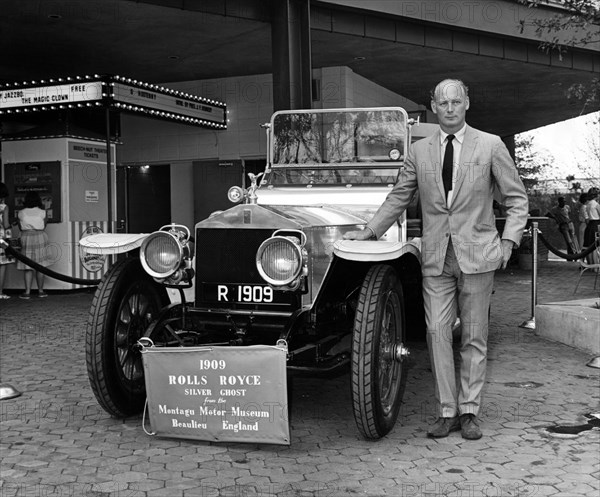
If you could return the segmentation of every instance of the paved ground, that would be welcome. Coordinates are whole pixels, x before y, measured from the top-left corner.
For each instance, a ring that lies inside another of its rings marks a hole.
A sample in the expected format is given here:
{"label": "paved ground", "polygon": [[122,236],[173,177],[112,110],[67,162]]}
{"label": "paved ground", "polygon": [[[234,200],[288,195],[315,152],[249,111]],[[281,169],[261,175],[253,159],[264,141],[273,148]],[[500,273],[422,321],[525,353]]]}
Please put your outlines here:
{"label": "paved ground", "polygon": [[[440,441],[425,437],[427,424],[433,420],[432,401],[433,387],[427,352],[423,344],[413,344],[403,408],[398,424],[388,436],[377,442],[363,441],[358,435],[351,412],[348,373],[329,380],[300,379],[294,384],[290,446],[226,443],[218,444],[150,437],[142,430],[140,417],[124,420],[111,419],[97,404],[88,385],[84,356],[84,327],[92,295],[88,293],[52,294],[46,299],[0,301],[1,333],[0,379],[17,387],[24,393],[21,397],[0,402],[1,496],[237,496],[330,496],[365,495],[478,497],[483,496],[597,496],[600,488],[600,428],[585,430],[577,436],[551,435],[545,428],[569,425],[591,426],[584,415],[600,412],[599,370],[585,366],[590,354],[540,338],[518,326],[531,317],[531,286],[528,272],[516,269],[498,273],[493,301],[488,376],[482,413],[484,438],[476,442],[463,440],[458,432]],[[578,273],[576,263],[555,262],[539,269],[538,303],[571,299]],[[592,274],[586,274],[576,298],[597,298]]]}

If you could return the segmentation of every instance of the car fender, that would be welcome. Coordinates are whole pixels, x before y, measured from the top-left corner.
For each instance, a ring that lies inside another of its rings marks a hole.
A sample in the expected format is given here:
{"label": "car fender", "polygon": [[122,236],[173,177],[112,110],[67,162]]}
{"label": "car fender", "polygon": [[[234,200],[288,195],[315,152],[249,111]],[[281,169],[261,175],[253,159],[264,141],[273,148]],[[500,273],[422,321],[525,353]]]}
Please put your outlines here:
{"label": "car fender", "polygon": [[124,253],[139,248],[144,240],[150,234],[109,233],[98,233],[82,237],[79,242],[80,246],[88,253],[93,254],[114,255]]}
{"label": "car fender", "polygon": [[366,240],[368,241],[346,240],[339,240],[334,243],[334,254],[338,257],[347,260],[365,262],[388,261],[395,260],[408,253],[415,255],[420,261],[421,238],[415,238],[406,242],[396,241]]}
{"label": "car fender", "polygon": [[[124,253],[137,249],[141,246],[144,240],[150,234],[106,233],[99,233],[86,236],[81,238],[79,242],[81,247],[89,254],[114,255]],[[167,294],[171,303],[176,304],[182,302],[181,294],[177,288],[167,288]],[[194,282],[190,287],[183,288],[185,298],[188,302],[194,300]]]}

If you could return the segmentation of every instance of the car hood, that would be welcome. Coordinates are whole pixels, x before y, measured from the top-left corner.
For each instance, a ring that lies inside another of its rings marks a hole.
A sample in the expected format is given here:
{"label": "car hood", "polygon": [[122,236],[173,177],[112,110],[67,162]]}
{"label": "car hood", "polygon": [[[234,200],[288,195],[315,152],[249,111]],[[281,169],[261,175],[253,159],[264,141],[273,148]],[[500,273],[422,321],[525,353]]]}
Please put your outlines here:
{"label": "car hood", "polygon": [[196,228],[233,228],[260,229],[264,228],[304,230],[311,227],[336,226],[353,226],[365,224],[375,211],[376,207],[366,205],[360,206],[341,206],[321,205],[301,206],[275,205],[241,204],[224,211],[214,213],[208,218],[196,224]]}

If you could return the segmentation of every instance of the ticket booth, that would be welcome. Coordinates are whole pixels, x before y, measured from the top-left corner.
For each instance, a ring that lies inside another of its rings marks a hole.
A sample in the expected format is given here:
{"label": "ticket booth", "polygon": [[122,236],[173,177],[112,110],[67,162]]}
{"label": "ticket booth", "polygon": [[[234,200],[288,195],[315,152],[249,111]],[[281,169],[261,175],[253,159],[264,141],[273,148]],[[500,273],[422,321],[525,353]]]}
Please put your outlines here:
{"label": "ticket booth", "polygon": [[[101,277],[111,261],[100,258],[91,258],[79,252],[78,242],[85,232],[107,232],[112,228],[109,224],[109,184],[113,183],[112,190],[114,192],[114,174],[110,176],[107,169],[107,145],[96,140],[66,136],[44,138],[34,137],[27,139],[2,141],[2,158],[5,182],[10,193],[8,200],[12,219],[16,220],[18,211],[23,208],[24,197],[28,191],[35,191],[39,193],[46,211],[48,223],[46,229],[50,242],[50,252],[53,263],[49,268],[56,272],[73,278],[96,279]],[[16,263],[8,268],[6,288],[21,288],[23,284],[22,272],[16,269]],[[49,289],[74,289],[82,286],[47,277],[45,287]],[[114,171],[116,148],[111,143],[111,164]]]}
{"label": "ticket booth", "polygon": [[[114,232],[116,215],[116,179],[117,145],[115,129],[121,112],[144,114],[151,118],[174,121],[184,124],[219,130],[226,129],[226,105],[220,102],[123,77],[96,75],[0,86],[0,117],[5,129],[21,127],[21,131],[2,135],[2,179],[9,189],[8,203],[12,220],[16,220],[27,191],[38,191],[47,213],[47,227],[53,264],[48,269],[67,277],[92,280],[100,279],[113,261],[102,257],[81,253],[78,243],[82,236],[91,232]],[[16,269],[16,264],[9,264],[5,286],[8,290],[24,288],[23,273]],[[82,285],[55,278],[46,278],[45,289],[64,290],[81,288]],[[60,124],[49,122],[48,116],[60,118]],[[80,126],[82,122],[96,125],[94,129]]]}

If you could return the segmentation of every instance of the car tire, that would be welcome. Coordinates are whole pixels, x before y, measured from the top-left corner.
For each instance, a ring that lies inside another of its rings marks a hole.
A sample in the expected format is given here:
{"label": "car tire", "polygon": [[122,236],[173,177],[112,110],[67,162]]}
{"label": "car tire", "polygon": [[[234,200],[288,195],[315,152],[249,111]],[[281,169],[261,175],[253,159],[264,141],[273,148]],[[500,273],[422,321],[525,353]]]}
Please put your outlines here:
{"label": "car tire", "polygon": [[401,406],[404,382],[405,360],[396,361],[396,349],[404,344],[405,336],[404,309],[401,286],[398,281],[396,271],[389,265],[379,264],[370,268],[362,284],[355,317],[352,342],[351,380],[353,412],[358,429],[365,438],[374,440],[385,436],[394,426]]}
{"label": "car tire", "polygon": [[88,318],[86,329],[86,360],[89,381],[94,394],[100,405],[113,417],[122,418],[138,414],[143,410],[146,394],[141,354],[136,345],[160,310],[169,300],[164,288],[159,285],[144,271],[138,258],[130,256],[115,263],[104,276],[95,293]]}

